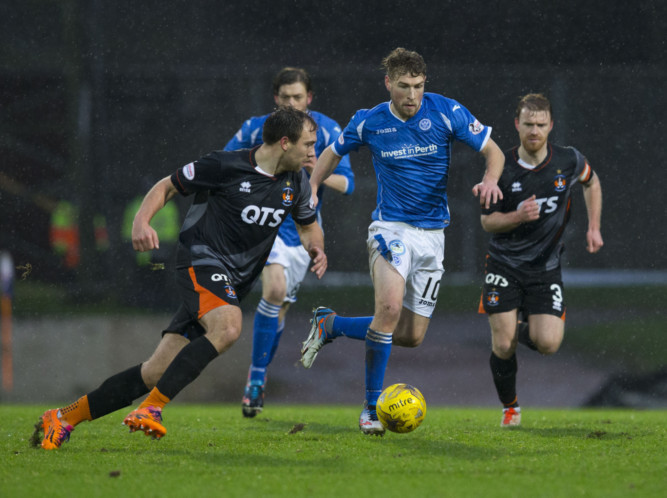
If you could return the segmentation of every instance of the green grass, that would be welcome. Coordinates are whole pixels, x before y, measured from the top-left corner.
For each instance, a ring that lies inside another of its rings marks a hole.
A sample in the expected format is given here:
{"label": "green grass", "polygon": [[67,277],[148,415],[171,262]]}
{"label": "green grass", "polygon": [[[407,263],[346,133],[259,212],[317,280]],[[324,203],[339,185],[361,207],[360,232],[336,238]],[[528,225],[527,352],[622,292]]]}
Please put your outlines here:
{"label": "green grass", "polygon": [[[256,419],[242,419],[238,405],[172,405],[165,410],[165,424],[170,432],[163,440],[153,441],[140,434],[128,434],[120,424],[125,413],[119,411],[95,422],[80,424],[62,450],[49,452],[28,447],[33,425],[44,406],[0,406],[0,497],[105,496],[169,497],[174,496],[247,496],[270,497],[290,496],[455,497],[588,496],[611,497],[662,497],[667,486],[666,428],[664,411],[580,410],[525,410],[522,428],[511,430],[498,428],[499,410],[486,409],[429,407],[424,424],[412,434],[387,434],[384,438],[363,436],[355,426],[359,407],[272,406]],[[302,430],[292,431],[297,424],[305,424]]]}

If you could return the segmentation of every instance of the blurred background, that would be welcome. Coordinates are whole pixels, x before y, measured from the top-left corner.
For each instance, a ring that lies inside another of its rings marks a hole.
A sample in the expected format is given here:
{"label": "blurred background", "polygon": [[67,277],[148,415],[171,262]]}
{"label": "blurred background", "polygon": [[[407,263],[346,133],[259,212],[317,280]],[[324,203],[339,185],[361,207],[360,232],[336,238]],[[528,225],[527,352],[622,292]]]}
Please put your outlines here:
{"label": "blurred background", "polygon": [[[575,192],[565,255],[566,286],[585,289],[579,301],[568,299],[574,324],[605,329],[584,340],[579,352],[609,350],[618,354],[602,358],[603,369],[591,381],[591,390],[621,370],[626,379],[641,366],[650,373],[661,372],[667,355],[663,301],[667,284],[666,232],[667,218],[662,199],[664,143],[667,6],[659,0],[563,2],[524,0],[504,2],[429,0],[401,2],[333,0],[322,4],[299,0],[213,1],[4,0],[0,5],[0,244],[15,282],[2,287],[11,307],[14,329],[14,370],[19,387],[3,392],[7,400],[32,397],[31,378],[20,379],[44,360],[39,353],[51,339],[72,349],[97,347],[123,361],[125,353],[100,346],[106,339],[85,341],[80,331],[94,329],[116,345],[117,335],[137,325],[134,318],[112,326],[108,321],[135,314],[149,320],[147,349],[140,348],[139,361],[150,352],[175,303],[171,277],[173,244],[189,201],[179,199],[159,223],[163,249],[147,258],[132,253],[128,230],[138,203],[153,183],[185,164],[225,145],[246,118],[273,110],[271,79],[285,65],[305,67],[313,77],[315,96],[311,108],[331,116],[344,126],[355,111],[388,100],[379,61],[397,45],[421,52],[428,65],[427,90],[456,99],[493,130],[493,138],[504,150],[517,143],[512,117],[519,95],[543,91],[553,100],[555,125],[551,141],[580,149],[601,178],[604,198],[603,223],[604,250],[593,256],[585,252],[586,217],[582,194]],[[372,297],[365,250],[366,231],[375,202],[376,182],[369,155],[364,150],[350,157],[356,176],[356,192],[346,199],[331,193],[323,200],[330,273],[321,284],[308,279],[294,314],[296,344],[308,319],[308,310],[325,291],[351,312],[372,312]],[[488,349],[487,325],[474,314],[487,239],[479,224],[479,209],[470,192],[483,173],[482,157],[455,143],[449,185],[452,222],[446,233],[446,276],[433,327],[459,313],[460,329],[471,327],[480,346]],[[97,375],[90,380],[63,381],[56,398],[98,385]],[[610,326],[625,346],[632,334],[637,347],[633,351],[599,346],[609,335]],[[81,325],[81,315],[107,318],[103,325]],[[460,399],[472,403],[495,402],[491,389],[478,400]],[[244,371],[248,358],[241,344],[239,356]],[[462,296],[470,296],[464,303],[447,307]],[[154,326],[153,313],[167,313]],[[66,355],[60,363],[81,365]],[[645,362],[642,351],[649,351],[653,359]],[[123,340],[134,344],[134,331]],[[68,338],[48,336],[68,331]],[[588,313],[576,318],[575,307]],[[98,355],[90,348],[81,357]],[[257,301],[248,299],[249,314]]]}

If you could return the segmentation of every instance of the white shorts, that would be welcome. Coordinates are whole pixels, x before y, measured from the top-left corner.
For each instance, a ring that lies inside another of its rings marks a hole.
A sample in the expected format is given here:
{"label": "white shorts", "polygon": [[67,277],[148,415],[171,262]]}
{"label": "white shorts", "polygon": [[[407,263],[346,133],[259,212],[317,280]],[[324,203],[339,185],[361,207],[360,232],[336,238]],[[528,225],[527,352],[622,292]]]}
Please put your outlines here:
{"label": "white shorts", "polygon": [[301,283],[305,277],[310,263],[310,257],[305,249],[302,245],[296,246],[289,246],[278,236],[275,241],[266,264],[278,264],[283,266],[286,282],[286,296],[284,302],[292,303],[296,302],[296,295],[299,289]]}
{"label": "white shorts", "polygon": [[369,254],[369,264],[372,278],[372,268],[377,257],[384,257],[399,273],[405,279],[405,292],[403,302],[403,306],[417,314],[430,318],[434,312],[441,280],[444,273],[444,246],[445,242],[444,229],[430,230],[421,229],[404,223],[398,222],[373,221],[369,227],[367,243]]}

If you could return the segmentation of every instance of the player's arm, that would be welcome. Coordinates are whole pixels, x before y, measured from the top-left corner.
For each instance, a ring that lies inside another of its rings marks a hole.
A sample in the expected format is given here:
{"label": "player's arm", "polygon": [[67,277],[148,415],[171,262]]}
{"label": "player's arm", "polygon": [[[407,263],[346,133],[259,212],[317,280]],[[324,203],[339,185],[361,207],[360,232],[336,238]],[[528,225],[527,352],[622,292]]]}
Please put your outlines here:
{"label": "player's arm", "polygon": [[492,203],[495,203],[503,198],[503,194],[498,186],[498,182],[503,171],[505,157],[503,152],[490,137],[481,152],[485,158],[486,168],[482,181],[474,186],[472,191],[475,196],[479,196],[480,203],[488,209]]}
{"label": "player's arm", "polygon": [[[347,156],[344,156],[332,174],[322,182],[322,184],[332,189],[345,195],[349,195],[353,192],[355,187],[354,178]],[[315,164],[311,166],[306,165],[305,168],[312,177]],[[340,169],[343,173],[337,173]],[[348,164],[343,168],[345,162]]]}
{"label": "player's arm", "polygon": [[156,183],[146,195],[143,200],[139,209],[134,218],[132,229],[132,244],[134,249],[138,251],[146,251],[159,248],[159,241],[157,233],[150,225],[151,220],[159,210],[163,208],[168,201],[178,192],[173,184],[169,175]]}
{"label": "player's arm", "polygon": [[317,191],[319,187],[333,172],[341,160],[341,157],[334,153],[330,145],[322,153],[318,159],[315,167],[312,172],[310,179],[310,183],[314,205],[317,205]]}
{"label": "player's arm", "polygon": [[311,271],[316,274],[318,279],[322,278],[327,268],[327,257],[324,251],[324,239],[322,229],[316,221],[306,225],[295,223],[296,228],[303,246],[309,254],[312,262]]}
{"label": "player's arm", "polygon": [[539,217],[540,209],[539,205],[536,201],[536,196],[533,195],[519,204],[516,210],[509,212],[496,211],[489,214],[481,214],[481,223],[484,230],[491,233],[504,233],[515,229],[521,224],[537,220]]}
{"label": "player's arm", "polygon": [[348,180],[345,176],[338,174],[332,173],[323,183],[324,185],[337,191],[344,194],[348,194],[348,188],[349,184]]}
{"label": "player's arm", "polygon": [[586,236],[587,242],[587,250],[591,253],[596,253],[603,247],[603,240],[601,234],[601,222],[602,200],[601,184],[599,178],[594,171],[589,181],[583,184],[583,193],[588,215],[588,228]]}

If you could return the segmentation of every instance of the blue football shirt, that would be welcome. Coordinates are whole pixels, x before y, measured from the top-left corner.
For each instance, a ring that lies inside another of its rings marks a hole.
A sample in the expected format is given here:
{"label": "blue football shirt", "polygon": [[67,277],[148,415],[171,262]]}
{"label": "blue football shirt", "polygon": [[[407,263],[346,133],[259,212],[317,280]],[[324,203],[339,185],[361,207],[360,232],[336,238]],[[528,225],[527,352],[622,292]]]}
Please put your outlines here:
{"label": "blue football shirt", "polygon": [[457,139],[479,152],[486,145],[491,133],[491,128],[483,125],[462,105],[456,101],[437,94],[425,93],[419,110],[416,115],[405,121],[398,118],[390,109],[390,101],[369,109],[358,110],[331,148],[340,157],[365,145],[370,148],[377,181],[377,205],[372,215],[372,220],[399,221],[424,229],[436,229],[446,227],[450,220],[447,198],[447,186],[452,142]]}

